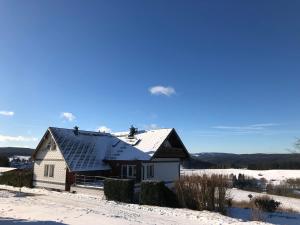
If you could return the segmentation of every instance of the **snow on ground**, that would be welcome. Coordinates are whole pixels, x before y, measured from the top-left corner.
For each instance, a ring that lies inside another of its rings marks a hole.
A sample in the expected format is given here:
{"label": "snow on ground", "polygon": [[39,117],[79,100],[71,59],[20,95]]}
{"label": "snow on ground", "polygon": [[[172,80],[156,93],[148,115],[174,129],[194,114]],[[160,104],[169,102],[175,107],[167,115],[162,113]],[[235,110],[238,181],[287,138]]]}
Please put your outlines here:
{"label": "snow on ground", "polygon": [[40,189],[21,188],[23,192],[29,194],[25,197],[15,197],[15,193],[11,192],[19,189],[10,186],[0,185],[0,213],[0,224],[5,224],[26,223],[26,225],[43,224],[52,225],[75,224],[101,224],[105,225],[130,224],[180,224],[225,225],[229,224],[234,225],[244,225],[265,224],[258,222],[245,222],[215,213],[204,211],[196,211],[185,209],[174,209],[163,207],[145,206],[130,204],[118,203],[104,200],[103,196],[98,197],[79,194],[74,194],[63,192],[57,192]]}
{"label": "snow on ground", "polygon": [[16,170],[16,168],[10,167],[0,167],[0,173],[8,172],[9,171]]}
{"label": "snow on ground", "polygon": [[266,180],[275,184],[279,184],[280,182],[290,178],[300,178],[300,170],[258,170],[238,169],[183,169],[182,168],[181,173],[185,175],[198,174],[221,174],[228,175],[233,174],[237,176],[238,178],[238,174],[244,174],[247,176],[257,179],[265,178]]}
{"label": "snow on ground", "polygon": [[[286,209],[292,209],[295,211],[300,213],[300,199],[287,197],[274,195],[269,195],[268,193],[268,196],[272,197],[275,200],[281,202],[281,204],[280,206]],[[251,194],[253,197],[258,196],[265,195],[267,194],[261,193],[253,192],[241,190],[239,189],[234,188],[229,190],[229,195],[236,201],[249,201],[249,199],[248,195]]]}

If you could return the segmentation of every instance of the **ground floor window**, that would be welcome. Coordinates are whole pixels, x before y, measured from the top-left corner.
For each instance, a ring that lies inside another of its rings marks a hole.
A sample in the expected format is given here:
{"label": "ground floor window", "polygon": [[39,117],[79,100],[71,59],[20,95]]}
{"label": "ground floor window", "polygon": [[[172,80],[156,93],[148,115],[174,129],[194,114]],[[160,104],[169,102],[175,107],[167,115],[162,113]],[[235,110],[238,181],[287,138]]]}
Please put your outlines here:
{"label": "ground floor window", "polygon": [[45,165],[44,166],[44,177],[54,177],[54,165],[47,164]]}
{"label": "ground floor window", "polygon": [[122,166],[121,170],[122,178],[136,178],[136,165],[122,165]]}
{"label": "ground floor window", "polygon": [[153,178],[154,176],[154,165],[153,164],[151,165],[147,165],[147,178]]}

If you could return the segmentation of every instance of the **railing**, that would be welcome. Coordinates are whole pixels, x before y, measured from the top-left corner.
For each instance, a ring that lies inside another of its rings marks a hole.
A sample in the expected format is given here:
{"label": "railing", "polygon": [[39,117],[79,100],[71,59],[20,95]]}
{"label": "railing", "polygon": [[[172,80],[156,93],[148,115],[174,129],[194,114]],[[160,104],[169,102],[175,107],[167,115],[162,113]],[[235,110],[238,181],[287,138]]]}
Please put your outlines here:
{"label": "railing", "polygon": [[75,180],[74,185],[77,186],[82,186],[99,187],[103,187],[104,183],[104,181],[105,177],[99,176],[93,176],[79,175],[75,175]]}

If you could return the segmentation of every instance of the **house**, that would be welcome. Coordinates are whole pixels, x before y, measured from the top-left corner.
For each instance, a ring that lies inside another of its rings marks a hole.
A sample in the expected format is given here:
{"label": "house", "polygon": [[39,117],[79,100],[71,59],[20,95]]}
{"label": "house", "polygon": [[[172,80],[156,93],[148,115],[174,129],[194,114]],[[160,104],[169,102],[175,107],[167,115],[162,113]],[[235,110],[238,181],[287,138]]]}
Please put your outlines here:
{"label": "house", "polygon": [[172,182],[180,177],[180,161],[189,157],[189,153],[182,142],[175,129],[162,129],[139,131],[135,128],[131,127],[128,132],[113,133],[113,134],[108,133],[87,131],[80,130],[76,127],[72,129],[49,127],[45,133],[33,154],[34,164],[33,186],[49,188],[69,191],[71,186],[75,181],[76,176],[98,176],[135,179],[137,183],[143,180],[162,180],[166,182]]}

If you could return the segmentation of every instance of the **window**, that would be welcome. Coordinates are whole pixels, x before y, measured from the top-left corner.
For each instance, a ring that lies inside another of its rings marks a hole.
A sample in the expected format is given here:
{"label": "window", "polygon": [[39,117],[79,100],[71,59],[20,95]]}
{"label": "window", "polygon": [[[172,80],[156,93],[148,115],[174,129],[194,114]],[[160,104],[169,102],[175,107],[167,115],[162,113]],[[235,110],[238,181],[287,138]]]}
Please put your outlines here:
{"label": "window", "polygon": [[50,165],[46,164],[45,166],[44,164],[44,177],[54,177],[54,165]]}
{"label": "window", "polygon": [[136,165],[122,165],[121,170],[121,174],[122,178],[136,178]]}
{"label": "window", "polygon": [[135,178],[136,176],[136,166],[134,165],[129,165],[127,166],[128,170],[128,177],[131,178]]}
{"label": "window", "polygon": [[147,178],[153,178],[154,176],[154,165],[147,165]]}
{"label": "window", "polygon": [[122,165],[121,174],[122,178],[126,178],[127,176],[127,166],[126,165]]}
{"label": "window", "polygon": [[48,177],[49,167],[49,165],[44,165],[44,176],[47,177]]}
{"label": "window", "polygon": [[50,165],[49,168],[49,177],[54,177],[54,165]]}
{"label": "window", "polygon": [[49,144],[48,142],[45,149],[46,151],[50,150],[51,146],[51,145],[50,141]]}
{"label": "window", "polygon": [[54,151],[56,150],[56,145],[53,139],[51,142],[51,150]]}

